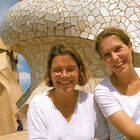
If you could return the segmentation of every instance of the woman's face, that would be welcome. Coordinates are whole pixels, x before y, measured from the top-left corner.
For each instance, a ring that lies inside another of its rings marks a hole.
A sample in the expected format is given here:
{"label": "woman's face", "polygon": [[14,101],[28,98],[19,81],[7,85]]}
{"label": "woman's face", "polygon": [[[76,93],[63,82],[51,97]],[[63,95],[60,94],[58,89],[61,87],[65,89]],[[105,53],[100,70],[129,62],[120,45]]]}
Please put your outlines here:
{"label": "woman's face", "polygon": [[57,91],[62,92],[69,92],[73,91],[75,86],[78,82],[79,76],[79,70],[77,65],[72,56],[68,55],[58,55],[60,56],[55,56],[52,61],[51,72],[51,78],[54,86]]}
{"label": "woman's face", "polygon": [[108,37],[103,40],[100,44],[100,52],[104,62],[109,69],[113,72],[119,75],[124,74],[126,74],[130,69],[131,68],[133,67],[132,62],[132,46],[130,42],[128,46],[123,43],[117,36],[113,35],[112,35]]}

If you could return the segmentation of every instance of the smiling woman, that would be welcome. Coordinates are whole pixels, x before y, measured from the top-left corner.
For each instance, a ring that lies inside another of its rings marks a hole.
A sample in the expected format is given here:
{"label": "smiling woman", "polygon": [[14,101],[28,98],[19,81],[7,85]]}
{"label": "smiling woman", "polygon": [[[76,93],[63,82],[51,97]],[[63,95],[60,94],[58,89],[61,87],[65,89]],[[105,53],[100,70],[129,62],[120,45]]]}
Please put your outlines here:
{"label": "smiling woman", "polygon": [[108,124],[110,129],[110,139],[117,140],[126,140],[130,139],[135,140],[140,140],[140,110],[139,112],[140,106],[140,73],[133,67],[132,54],[132,44],[129,37],[126,32],[121,29],[110,27],[112,28],[107,28],[102,31],[102,32],[98,34],[95,43],[96,49],[102,58],[102,59],[106,65],[112,72],[110,76],[105,78],[95,89],[94,93],[96,102],[97,102],[101,109],[104,114],[105,118],[108,120]]}

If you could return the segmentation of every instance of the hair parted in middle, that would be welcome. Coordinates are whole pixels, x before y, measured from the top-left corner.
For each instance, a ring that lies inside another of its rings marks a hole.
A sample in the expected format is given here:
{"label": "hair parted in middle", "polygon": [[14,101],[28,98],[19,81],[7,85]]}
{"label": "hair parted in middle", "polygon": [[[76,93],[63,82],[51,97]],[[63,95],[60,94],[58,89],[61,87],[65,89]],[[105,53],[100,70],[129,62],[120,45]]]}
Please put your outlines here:
{"label": "hair parted in middle", "polygon": [[106,28],[96,36],[95,41],[95,46],[96,50],[100,55],[101,57],[100,50],[100,45],[103,40],[108,37],[112,35],[114,35],[118,37],[124,44],[128,46],[129,43],[131,43],[130,38],[127,33],[128,32],[126,32],[120,28],[116,27],[109,27],[107,28]]}
{"label": "hair parted in middle", "polygon": [[80,86],[84,86],[88,81],[90,76],[90,73],[87,67],[84,63],[82,59],[78,53],[72,47],[64,45],[65,44],[63,44],[58,43],[54,45],[51,49],[47,59],[47,67],[44,79],[47,86],[52,87],[54,86],[52,82],[51,75],[51,71],[52,61],[55,56],[66,55],[72,56],[72,57],[76,63],[78,67],[78,68],[80,71],[79,76],[78,83]]}

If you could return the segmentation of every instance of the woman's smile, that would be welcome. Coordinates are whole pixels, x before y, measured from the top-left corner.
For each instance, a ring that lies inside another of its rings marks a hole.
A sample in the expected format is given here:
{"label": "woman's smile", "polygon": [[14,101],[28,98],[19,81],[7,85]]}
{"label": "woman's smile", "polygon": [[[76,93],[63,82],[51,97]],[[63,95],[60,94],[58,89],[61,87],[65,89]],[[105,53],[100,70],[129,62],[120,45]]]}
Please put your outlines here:
{"label": "woman's smile", "polygon": [[114,68],[119,68],[125,64],[125,61],[121,62],[120,62],[112,66],[116,67]]}

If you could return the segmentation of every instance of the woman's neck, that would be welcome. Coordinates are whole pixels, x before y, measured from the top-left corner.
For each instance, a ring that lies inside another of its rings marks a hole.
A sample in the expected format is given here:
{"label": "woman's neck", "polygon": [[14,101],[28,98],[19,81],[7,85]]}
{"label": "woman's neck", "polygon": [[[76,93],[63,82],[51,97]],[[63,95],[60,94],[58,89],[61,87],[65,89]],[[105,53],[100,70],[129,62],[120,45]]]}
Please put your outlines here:
{"label": "woman's neck", "polygon": [[110,80],[113,86],[122,94],[127,96],[131,96],[136,94],[140,89],[139,84],[140,86],[140,79],[138,75],[135,70],[133,71],[131,71],[131,73],[126,74],[122,76],[114,74],[114,73],[110,76]]}
{"label": "woman's neck", "polygon": [[56,89],[52,89],[54,90],[52,91],[54,95],[55,100],[57,100],[57,102],[60,102],[65,104],[71,102],[76,96],[77,91],[75,90],[68,92],[62,92],[56,90]]}
{"label": "woman's neck", "polygon": [[135,70],[133,69],[131,70],[126,74],[122,75],[116,75],[115,73],[111,74],[113,75],[111,76],[113,81],[115,81],[116,85],[117,83],[120,84],[122,86],[126,86],[138,80],[139,78],[139,77]]}

